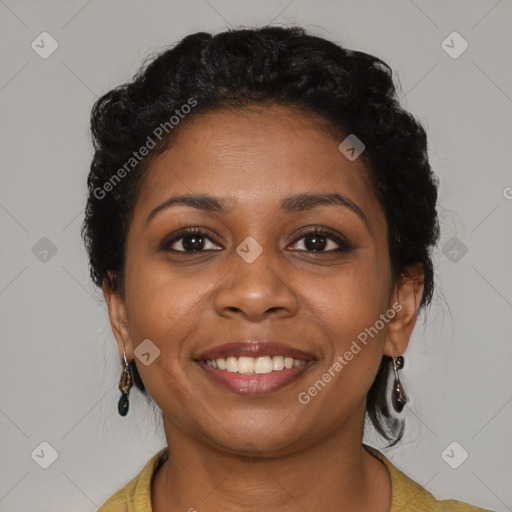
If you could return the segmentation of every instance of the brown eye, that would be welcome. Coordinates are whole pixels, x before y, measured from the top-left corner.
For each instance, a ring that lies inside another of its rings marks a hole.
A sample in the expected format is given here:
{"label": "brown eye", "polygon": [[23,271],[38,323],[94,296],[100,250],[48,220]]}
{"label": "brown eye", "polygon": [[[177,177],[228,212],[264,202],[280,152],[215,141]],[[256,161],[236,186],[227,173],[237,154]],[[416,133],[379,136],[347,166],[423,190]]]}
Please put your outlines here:
{"label": "brown eye", "polygon": [[203,252],[222,249],[215,249],[215,247],[218,243],[214,236],[201,229],[195,228],[190,228],[173,237],[172,239],[163,243],[161,249],[166,251],[181,252]]}
{"label": "brown eye", "polygon": [[300,240],[304,240],[303,245],[304,249],[299,249],[299,251],[324,253],[335,252],[348,252],[353,248],[348,241],[340,234],[335,231],[328,228],[319,227],[305,233],[294,243],[297,244]]}

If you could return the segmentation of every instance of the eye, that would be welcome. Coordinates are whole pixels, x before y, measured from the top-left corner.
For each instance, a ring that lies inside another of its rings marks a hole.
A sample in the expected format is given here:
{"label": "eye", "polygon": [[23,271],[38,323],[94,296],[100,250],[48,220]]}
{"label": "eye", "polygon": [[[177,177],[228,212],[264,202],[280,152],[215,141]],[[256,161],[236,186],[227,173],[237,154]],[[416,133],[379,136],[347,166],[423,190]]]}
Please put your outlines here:
{"label": "eye", "polygon": [[171,240],[165,241],[161,244],[161,249],[166,251],[179,252],[201,252],[221,250],[223,249],[214,249],[215,245],[220,243],[217,237],[199,228],[189,228],[174,236]]}
{"label": "eye", "polygon": [[[343,235],[332,229],[324,227],[315,227],[305,232],[295,241],[294,245],[298,245],[304,247],[296,249],[300,252],[327,253],[349,252],[353,248]],[[165,251],[178,252],[182,253],[216,251],[222,250],[219,238],[211,233],[199,228],[187,228],[174,236],[169,240],[165,240],[161,245],[161,249]]]}
{"label": "eye", "polygon": [[349,252],[352,248],[351,244],[345,239],[345,237],[336,231],[325,227],[316,227],[304,233],[300,238],[296,240],[295,244],[298,244],[302,239],[305,242],[301,242],[304,249],[299,249],[299,252],[314,252],[318,253]]}

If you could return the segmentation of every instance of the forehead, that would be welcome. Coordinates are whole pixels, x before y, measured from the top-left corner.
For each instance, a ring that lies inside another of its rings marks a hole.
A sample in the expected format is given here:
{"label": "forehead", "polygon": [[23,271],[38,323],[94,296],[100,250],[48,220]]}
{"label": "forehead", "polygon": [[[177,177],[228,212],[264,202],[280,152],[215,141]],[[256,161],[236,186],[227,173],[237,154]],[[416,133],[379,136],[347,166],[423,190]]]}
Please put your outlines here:
{"label": "forehead", "polygon": [[186,119],[175,133],[168,149],[158,156],[150,165],[138,201],[137,209],[146,209],[168,199],[170,195],[193,194],[207,194],[229,198],[227,207],[261,208],[277,208],[283,197],[307,192],[326,193],[336,191],[350,198],[370,214],[373,209],[379,216],[383,214],[370,182],[368,171],[362,157],[350,162],[337,148],[346,136],[317,116],[286,107],[274,105],[263,107],[246,107],[242,109],[218,109]]}

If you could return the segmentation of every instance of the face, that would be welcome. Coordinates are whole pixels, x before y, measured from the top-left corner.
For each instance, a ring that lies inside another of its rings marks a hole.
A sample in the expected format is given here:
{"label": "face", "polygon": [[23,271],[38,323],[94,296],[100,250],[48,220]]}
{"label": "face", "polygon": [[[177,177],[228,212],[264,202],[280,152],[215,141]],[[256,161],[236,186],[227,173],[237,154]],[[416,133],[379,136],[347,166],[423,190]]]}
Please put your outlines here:
{"label": "face", "polygon": [[[157,157],[151,165],[138,198],[127,238],[124,299],[104,286],[114,331],[120,348],[124,345],[128,360],[135,358],[143,383],[163,413],[165,423],[218,449],[236,451],[250,442],[260,450],[280,454],[304,447],[340,428],[357,429],[364,419],[365,399],[383,356],[403,354],[413,327],[421,295],[421,284],[405,282],[398,288],[391,280],[386,218],[369,182],[363,158],[350,161],[337,149],[341,141],[318,120],[282,106],[245,108],[243,112],[219,110],[197,116],[181,126],[169,149]],[[259,351],[250,359],[230,359],[247,355],[257,344],[238,344],[208,355],[210,351],[229,342],[259,340]],[[292,367],[260,374],[246,374],[254,363],[266,372],[268,360],[278,368],[293,354]],[[202,200],[168,201],[181,196],[210,196]],[[229,368],[221,370],[220,354]],[[286,346],[266,345],[269,340]],[[214,363],[204,363],[211,356]]]}

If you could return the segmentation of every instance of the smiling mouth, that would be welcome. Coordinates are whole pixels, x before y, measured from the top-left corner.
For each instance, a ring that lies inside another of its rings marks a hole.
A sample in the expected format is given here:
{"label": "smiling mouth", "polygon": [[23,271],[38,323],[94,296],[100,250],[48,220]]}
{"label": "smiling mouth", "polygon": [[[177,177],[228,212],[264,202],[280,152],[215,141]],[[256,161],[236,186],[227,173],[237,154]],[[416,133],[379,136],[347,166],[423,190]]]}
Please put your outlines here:
{"label": "smiling mouth", "polygon": [[302,367],[311,360],[296,359],[296,358],[278,355],[272,356],[265,356],[253,357],[243,356],[237,357],[233,356],[222,358],[203,360],[202,362],[215,369],[223,371],[245,375],[259,375]]}
{"label": "smiling mouth", "polygon": [[317,360],[314,355],[303,351],[281,342],[258,339],[246,339],[231,342],[211,348],[196,356],[193,360],[197,363],[211,383],[220,384],[222,388],[227,389],[237,394],[254,395],[262,395],[277,391],[297,381],[312,367],[316,364]]}
{"label": "smiling mouth", "polygon": [[248,396],[260,396],[276,392],[298,381],[316,363],[316,359],[301,360],[283,356],[262,356],[255,358],[245,356],[237,357],[231,357],[206,360],[195,360],[212,383],[220,385],[222,389],[227,389],[236,394]]}

